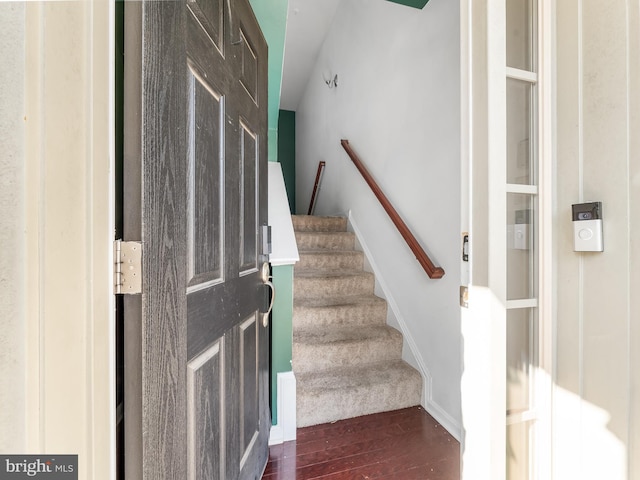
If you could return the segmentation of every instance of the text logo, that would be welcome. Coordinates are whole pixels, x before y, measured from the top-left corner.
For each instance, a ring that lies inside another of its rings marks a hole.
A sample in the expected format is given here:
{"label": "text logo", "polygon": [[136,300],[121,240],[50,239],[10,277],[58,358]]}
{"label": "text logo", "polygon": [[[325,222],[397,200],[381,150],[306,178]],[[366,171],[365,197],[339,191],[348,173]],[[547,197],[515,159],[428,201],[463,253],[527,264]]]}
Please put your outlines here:
{"label": "text logo", "polygon": [[78,480],[78,455],[0,455],[0,480],[40,479],[53,480]]}

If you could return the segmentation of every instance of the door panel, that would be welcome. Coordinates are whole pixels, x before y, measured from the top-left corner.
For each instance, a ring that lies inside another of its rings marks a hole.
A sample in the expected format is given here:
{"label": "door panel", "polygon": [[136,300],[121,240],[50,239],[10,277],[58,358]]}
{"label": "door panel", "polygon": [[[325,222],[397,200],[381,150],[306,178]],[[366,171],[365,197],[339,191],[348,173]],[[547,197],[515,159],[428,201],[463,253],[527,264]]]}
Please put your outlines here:
{"label": "door panel", "polygon": [[[265,292],[260,288],[255,288],[257,280],[254,275],[236,278],[232,283],[228,281],[223,284],[210,288],[190,293],[187,300],[188,304],[188,320],[190,328],[188,334],[188,354],[190,358],[207,348],[212,343],[235,325],[239,319],[247,318],[255,309],[252,305],[263,303]],[[242,299],[237,302],[228,302],[226,298],[232,298],[236,296]],[[216,322],[211,321],[211,311],[216,313]]]}
{"label": "door panel", "polygon": [[257,164],[258,154],[257,135],[240,119],[241,168],[241,190],[240,194],[241,224],[241,273],[250,270],[254,270],[258,268],[256,255],[257,249],[257,211],[256,206],[258,190],[256,182],[258,178],[257,173]]}
{"label": "door panel", "polygon": [[224,135],[225,124],[224,119],[224,97],[190,68],[189,73],[189,137],[188,216],[189,286],[192,287],[222,280],[223,232],[222,210],[223,202],[223,180],[221,139]]}
{"label": "door panel", "polygon": [[240,383],[242,390],[241,396],[242,408],[248,415],[241,417],[241,431],[242,435],[241,442],[244,451],[243,456],[258,433],[257,427],[258,425],[258,390],[256,387],[258,383],[258,359],[257,355],[258,343],[258,328],[257,315],[253,313],[240,327],[241,336],[240,334],[241,358],[242,364],[240,370],[242,378]]}
{"label": "door panel", "polygon": [[220,340],[188,363],[188,415],[188,480],[216,480],[225,478],[224,466],[222,462],[224,451],[224,407],[223,403],[224,389],[223,363],[222,358],[223,340]]}
{"label": "door panel", "polygon": [[214,46],[222,53],[224,47],[223,43],[224,21],[224,0],[188,0],[188,8],[196,19],[201,23],[204,32],[206,32]]}
{"label": "door panel", "polygon": [[241,59],[241,72],[240,81],[253,101],[257,104],[257,59],[247,34],[242,28],[240,30],[242,50]]}
{"label": "door panel", "polygon": [[125,79],[131,129],[125,128],[132,155],[127,159],[133,180],[140,179],[142,194],[137,198],[135,181],[125,197],[125,217],[130,210],[130,229],[123,233],[130,239],[141,239],[144,246],[143,295],[125,305],[125,321],[133,320],[133,334],[125,339],[129,367],[127,395],[132,421],[127,424],[127,472],[132,478],[259,479],[267,459],[267,441],[270,419],[268,408],[268,330],[257,320],[266,306],[267,292],[257,268],[267,257],[258,250],[260,225],[266,222],[266,112],[267,48],[247,0],[168,0],[132,2],[127,50],[138,51],[139,68]]}

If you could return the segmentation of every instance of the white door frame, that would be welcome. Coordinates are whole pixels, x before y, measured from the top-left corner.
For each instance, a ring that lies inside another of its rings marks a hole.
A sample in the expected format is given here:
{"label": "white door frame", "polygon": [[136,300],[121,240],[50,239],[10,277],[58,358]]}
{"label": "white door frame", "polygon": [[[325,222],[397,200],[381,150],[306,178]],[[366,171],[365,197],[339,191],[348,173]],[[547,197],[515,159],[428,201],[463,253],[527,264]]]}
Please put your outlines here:
{"label": "white door frame", "polygon": [[15,454],[78,454],[78,478],[97,480],[115,478],[115,326],[113,284],[114,180],[114,1],[94,2],[26,2],[21,8],[23,38],[14,37],[16,48],[24,48],[24,63],[10,64],[19,76],[24,76],[24,112],[19,119],[24,127],[24,171],[22,189],[24,208],[16,212],[25,226],[19,233],[23,240],[19,292],[14,301],[23,305],[23,336],[15,339],[21,353],[24,403],[6,431],[23,430],[11,447]]}

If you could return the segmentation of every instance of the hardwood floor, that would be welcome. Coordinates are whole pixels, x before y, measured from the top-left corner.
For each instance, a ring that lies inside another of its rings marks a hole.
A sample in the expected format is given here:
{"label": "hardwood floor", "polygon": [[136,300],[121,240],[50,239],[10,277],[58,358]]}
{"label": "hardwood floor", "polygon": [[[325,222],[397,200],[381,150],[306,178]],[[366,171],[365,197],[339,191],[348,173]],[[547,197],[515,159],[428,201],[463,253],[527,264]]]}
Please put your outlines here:
{"label": "hardwood floor", "polygon": [[458,480],[460,476],[460,444],[420,406],[406,409],[354,418],[333,423],[297,429],[297,440],[270,447],[270,454],[263,480],[363,480],[367,479],[390,480]]}

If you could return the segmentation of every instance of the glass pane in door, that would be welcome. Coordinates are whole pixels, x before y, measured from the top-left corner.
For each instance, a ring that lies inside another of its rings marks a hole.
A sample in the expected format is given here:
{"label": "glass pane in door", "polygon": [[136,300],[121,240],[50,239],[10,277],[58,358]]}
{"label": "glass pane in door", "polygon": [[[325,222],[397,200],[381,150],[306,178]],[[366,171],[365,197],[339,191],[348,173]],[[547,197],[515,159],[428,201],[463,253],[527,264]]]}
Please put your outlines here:
{"label": "glass pane in door", "polygon": [[523,70],[532,71],[534,52],[534,44],[533,40],[534,26],[534,20],[533,9],[534,0],[506,0],[506,52],[507,66]]}
{"label": "glass pane in door", "polygon": [[537,294],[536,281],[536,250],[535,237],[536,211],[535,207],[536,199],[535,195],[521,194],[507,194],[507,300],[535,298]]}
{"label": "glass pane in door", "polygon": [[532,375],[537,364],[537,321],[537,309],[524,308],[507,310],[507,324],[506,328],[507,340],[507,415],[515,415],[529,411],[532,407],[531,395],[532,391]]}
{"label": "glass pane in door", "polygon": [[528,480],[531,476],[531,465],[530,463],[531,453],[533,422],[519,422],[507,426],[507,430],[506,434],[507,440],[507,450],[506,455],[507,459],[506,478],[509,480]]}
{"label": "glass pane in door", "polygon": [[534,120],[532,113],[534,86],[530,83],[513,79],[507,78],[506,90],[507,120],[506,132],[507,136],[507,183],[516,184],[533,185],[536,181],[535,175],[536,165],[535,138],[533,127]]}

